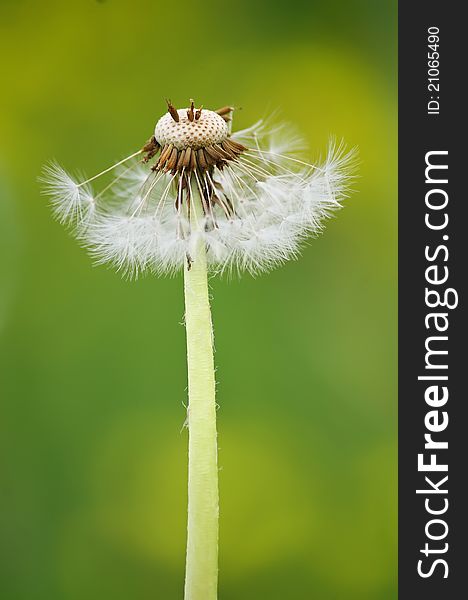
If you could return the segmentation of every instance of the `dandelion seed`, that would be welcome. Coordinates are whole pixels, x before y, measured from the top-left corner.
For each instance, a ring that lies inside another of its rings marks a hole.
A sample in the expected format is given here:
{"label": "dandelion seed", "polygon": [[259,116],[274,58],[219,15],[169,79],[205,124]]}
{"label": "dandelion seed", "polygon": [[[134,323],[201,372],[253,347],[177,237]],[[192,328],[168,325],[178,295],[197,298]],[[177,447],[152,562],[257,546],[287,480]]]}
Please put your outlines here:
{"label": "dandelion seed", "polygon": [[44,193],[50,196],[53,213],[60,222],[64,224],[72,224],[79,226],[89,221],[94,212],[95,204],[91,190],[89,185],[79,184],[56,163],[52,163],[45,167],[41,180],[44,184]]}

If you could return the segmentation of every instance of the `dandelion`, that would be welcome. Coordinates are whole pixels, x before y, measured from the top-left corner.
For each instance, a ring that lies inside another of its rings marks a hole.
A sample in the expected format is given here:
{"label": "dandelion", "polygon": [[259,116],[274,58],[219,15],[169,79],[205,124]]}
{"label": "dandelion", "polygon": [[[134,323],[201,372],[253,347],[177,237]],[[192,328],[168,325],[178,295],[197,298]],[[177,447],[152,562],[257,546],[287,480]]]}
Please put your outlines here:
{"label": "dandelion", "polygon": [[[208,292],[208,273],[239,272],[261,273],[298,256],[304,242],[322,230],[324,220],[339,208],[348,194],[356,154],[354,150],[347,152],[343,144],[330,143],[326,157],[320,164],[310,164],[302,158],[303,142],[288,125],[275,126],[263,119],[243,131],[231,132],[233,108],[228,106],[215,111],[195,107],[193,100],[187,109],[176,109],[168,100],[168,112],[157,121],[153,136],[141,149],[89,179],[78,182],[55,163],[45,168],[43,177],[44,192],[50,196],[54,213],[59,221],[70,226],[98,263],[107,263],[131,278],[148,271],[160,275],[184,270],[185,315],[187,341],[189,403],[187,419],[189,434],[188,529],[185,592],[185,600],[214,600],[217,596],[218,515],[218,481],[215,386],[211,316]],[[92,191],[92,181],[105,181],[97,194]]]}

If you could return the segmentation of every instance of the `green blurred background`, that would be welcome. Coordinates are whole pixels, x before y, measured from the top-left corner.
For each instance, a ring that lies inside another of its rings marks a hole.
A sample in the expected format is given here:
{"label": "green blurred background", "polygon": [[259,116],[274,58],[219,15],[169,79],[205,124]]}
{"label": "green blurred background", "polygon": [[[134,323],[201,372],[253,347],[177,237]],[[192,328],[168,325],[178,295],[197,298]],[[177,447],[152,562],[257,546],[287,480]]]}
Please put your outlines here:
{"label": "green blurred background", "polygon": [[54,221],[36,183],[42,165],[51,158],[90,175],[139,147],[148,138],[169,97],[180,107],[191,97],[213,109],[226,104],[241,106],[234,125],[243,128],[276,107],[305,133],[313,156],[324,150],[330,133],[360,147],[361,163],[357,191],[319,239],[312,241],[301,259],[258,279],[212,280],[218,378],[221,509],[220,600],[393,600],[396,596],[396,0],[238,0],[232,3],[204,2],[0,0],[1,93],[0,98],[0,598],[7,600],[176,600],[182,597],[186,522],[186,432],[182,430],[186,389],[182,280],[146,278],[130,284],[102,266],[97,269],[64,229]]}

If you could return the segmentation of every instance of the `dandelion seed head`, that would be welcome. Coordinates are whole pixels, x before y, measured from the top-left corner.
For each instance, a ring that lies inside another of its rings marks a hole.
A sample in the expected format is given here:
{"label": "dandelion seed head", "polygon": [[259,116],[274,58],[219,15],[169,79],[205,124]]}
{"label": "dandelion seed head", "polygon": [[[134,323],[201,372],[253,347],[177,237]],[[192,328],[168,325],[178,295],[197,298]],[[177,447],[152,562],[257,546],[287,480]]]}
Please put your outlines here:
{"label": "dandelion seed head", "polygon": [[188,116],[190,109],[181,109],[177,111],[179,118],[179,122],[174,121],[173,117],[168,113],[161,117],[157,123],[155,129],[155,139],[162,147],[171,144],[180,151],[189,147],[196,149],[220,143],[227,139],[229,133],[227,122],[219,115],[215,112],[210,110],[202,110],[199,118],[191,121]]}
{"label": "dandelion seed head", "polygon": [[[312,164],[303,159],[305,144],[293,127],[262,120],[243,130],[231,132],[229,125],[233,109],[229,106],[215,111],[195,107],[193,100],[188,108],[178,110],[168,101],[168,111],[157,123],[154,136],[138,151],[88,180],[79,183],[56,164],[46,167],[44,174],[44,191],[50,196],[54,213],[59,220],[74,225],[77,236],[99,264],[107,263],[130,278],[145,273],[174,274],[190,261],[200,240],[205,244],[208,264],[213,272],[249,272],[256,275],[297,257],[305,241],[321,232],[326,219],[342,206],[343,201],[349,194],[356,162],[356,150],[347,151],[343,144],[331,140],[325,160]],[[94,195],[89,183],[102,177],[108,179]]]}

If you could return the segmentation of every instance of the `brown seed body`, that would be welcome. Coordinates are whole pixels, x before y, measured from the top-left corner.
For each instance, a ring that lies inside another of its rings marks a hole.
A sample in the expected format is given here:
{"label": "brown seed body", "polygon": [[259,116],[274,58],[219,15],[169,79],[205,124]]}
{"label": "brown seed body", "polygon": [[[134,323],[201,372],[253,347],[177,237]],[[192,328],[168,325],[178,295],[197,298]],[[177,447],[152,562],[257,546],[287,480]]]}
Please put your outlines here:
{"label": "brown seed body", "polygon": [[145,162],[161,151],[159,158],[152,168],[156,171],[164,170],[175,174],[190,171],[198,171],[203,176],[204,171],[210,171],[215,167],[221,169],[228,163],[237,159],[239,155],[246,150],[244,146],[230,139],[226,118],[232,113],[233,108],[227,106],[217,111],[210,111],[201,107],[195,110],[195,102],[191,100],[189,108],[177,110],[168,100],[168,113],[159,120],[156,126],[154,135],[144,147],[146,153]]}

